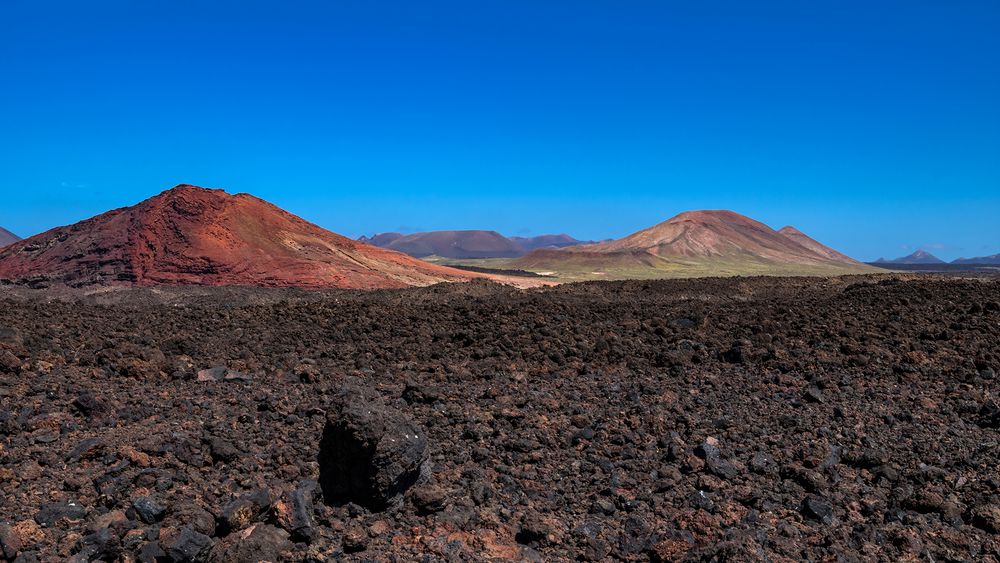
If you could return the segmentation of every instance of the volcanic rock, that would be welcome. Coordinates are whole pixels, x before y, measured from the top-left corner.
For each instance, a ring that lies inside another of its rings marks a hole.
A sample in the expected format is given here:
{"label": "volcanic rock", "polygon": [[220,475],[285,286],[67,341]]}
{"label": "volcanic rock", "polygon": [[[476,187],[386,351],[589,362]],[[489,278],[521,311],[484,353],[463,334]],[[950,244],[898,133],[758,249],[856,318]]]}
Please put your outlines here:
{"label": "volcanic rock", "polygon": [[17,282],[40,279],[73,286],[100,285],[240,285],[317,288],[322,287],[368,288],[401,287],[471,279],[476,275],[419,261],[396,252],[371,246],[334,234],[248,194],[230,195],[221,190],[180,185],[134,206],[114,210],[67,227],[60,227],[10,245],[0,250],[0,278]]}
{"label": "volcanic rock", "polygon": [[[997,466],[999,380],[979,375],[1000,365],[1000,278],[990,275],[893,274],[832,278],[759,278],[597,282],[526,291],[479,283],[369,292],[167,287],[105,291],[0,287],[0,325],[19,335],[10,349],[23,360],[24,371],[0,374],[0,484],[0,541],[24,561],[108,560],[167,561],[227,553],[254,525],[280,527],[289,537],[261,527],[266,546],[294,544],[274,557],[278,561],[375,560],[800,560],[971,561],[996,559],[1000,524]],[[369,394],[427,434],[427,458],[433,460],[433,476],[407,490],[398,509],[389,514],[342,501],[322,502],[320,440],[325,427],[353,397],[367,403]],[[224,533],[218,517],[230,500],[263,488],[279,499],[240,530]],[[124,378],[107,363],[149,357],[152,349],[162,351],[166,365],[183,364],[181,377]],[[71,500],[87,511],[44,528],[31,519],[44,505]],[[196,384],[196,369],[218,365],[255,375],[241,384]],[[133,505],[140,496],[152,499],[167,510],[156,524],[143,523]],[[85,392],[107,403],[105,414],[87,417],[75,402]],[[213,461],[211,437],[227,442],[240,452],[228,461]],[[289,383],[286,373],[302,363],[316,368],[310,382]],[[713,472],[714,449],[738,473],[730,480]],[[742,364],[723,357],[736,341],[745,352]],[[363,390],[337,399],[346,380]],[[805,399],[811,385],[822,391],[822,402]],[[663,352],[695,352],[663,362]]]}
{"label": "volcanic rock", "polygon": [[44,527],[50,527],[54,525],[58,522],[65,519],[70,521],[81,520],[86,514],[86,509],[77,502],[67,501],[47,504],[42,506],[41,510],[34,516],[34,520],[40,525]]}
{"label": "volcanic rock", "polygon": [[810,518],[826,524],[832,523],[833,519],[833,508],[829,501],[824,498],[814,495],[810,495],[803,500],[801,509],[803,514]]}
{"label": "volcanic rock", "polygon": [[328,414],[319,451],[320,482],[326,502],[342,504],[352,502],[374,511],[381,511],[398,506],[405,491],[429,472],[427,433],[400,411],[385,405],[375,393],[356,385],[347,385]]}
{"label": "volcanic rock", "polygon": [[179,529],[173,528],[167,528],[160,531],[159,547],[165,554],[169,561],[176,563],[185,563],[199,561],[205,556],[214,544],[213,539],[186,526]]}
{"label": "volcanic rock", "polygon": [[311,541],[315,535],[315,524],[313,516],[313,493],[318,485],[315,481],[307,481],[295,489],[284,494],[274,505],[274,509],[278,525],[290,533],[291,537],[294,541]]}
{"label": "volcanic rock", "polygon": [[22,547],[21,539],[17,532],[7,523],[0,523],[0,551],[7,560],[13,560]]}
{"label": "volcanic rock", "polygon": [[239,530],[248,526],[270,508],[272,500],[268,491],[261,489],[244,495],[229,502],[222,508],[219,520],[223,533]]}
{"label": "volcanic rock", "polygon": [[251,561],[279,561],[288,560],[282,557],[283,552],[289,550],[292,546],[287,532],[268,524],[258,523],[247,529],[230,535],[215,544],[208,556],[207,561],[221,563]]}
{"label": "volcanic rock", "polygon": [[144,523],[151,524],[157,522],[162,519],[166,511],[164,507],[149,497],[139,497],[133,501],[132,506],[136,514]]}

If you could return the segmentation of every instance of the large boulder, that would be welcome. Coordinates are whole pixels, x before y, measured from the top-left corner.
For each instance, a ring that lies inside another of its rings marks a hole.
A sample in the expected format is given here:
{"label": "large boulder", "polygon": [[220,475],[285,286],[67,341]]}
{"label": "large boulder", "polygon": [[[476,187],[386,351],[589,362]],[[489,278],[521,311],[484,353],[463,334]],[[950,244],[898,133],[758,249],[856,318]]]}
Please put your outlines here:
{"label": "large boulder", "polygon": [[426,432],[408,416],[396,409],[386,405],[377,393],[354,382],[349,382],[343,389],[328,412],[319,452],[320,482],[325,502],[336,505],[352,502],[376,512],[398,507],[406,490],[429,474],[428,444]]}

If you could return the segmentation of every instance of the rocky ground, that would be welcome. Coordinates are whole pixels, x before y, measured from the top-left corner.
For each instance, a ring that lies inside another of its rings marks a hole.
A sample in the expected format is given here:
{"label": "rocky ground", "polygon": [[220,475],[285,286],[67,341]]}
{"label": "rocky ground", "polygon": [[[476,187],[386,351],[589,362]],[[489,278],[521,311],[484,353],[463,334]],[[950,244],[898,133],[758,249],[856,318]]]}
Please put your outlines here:
{"label": "rocky ground", "polygon": [[996,370],[1000,368],[1000,279],[903,276],[826,279],[747,279],[588,283],[525,291],[480,281],[407,290],[308,292],[225,289],[147,289],[96,293],[0,288],[0,555],[14,561],[107,561],[540,560],[995,561],[1000,559],[1000,416]]}

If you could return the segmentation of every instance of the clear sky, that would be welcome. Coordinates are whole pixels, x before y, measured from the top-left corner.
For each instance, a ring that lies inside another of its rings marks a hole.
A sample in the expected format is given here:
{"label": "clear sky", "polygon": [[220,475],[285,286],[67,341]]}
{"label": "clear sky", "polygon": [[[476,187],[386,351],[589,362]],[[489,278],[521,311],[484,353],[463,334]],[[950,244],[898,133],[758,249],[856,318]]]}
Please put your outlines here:
{"label": "clear sky", "polygon": [[922,246],[945,258],[1000,253],[1000,2],[993,0],[791,0],[786,1],[470,0],[373,1],[5,0],[0,8],[0,224],[24,236],[146,198],[181,182],[258,195],[336,232],[351,236],[381,231],[483,228],[510,234],[566,232],[581,238],[618,237],[695,208],[729,208],[778,227],[789,224],[860,259],[902,255]]}

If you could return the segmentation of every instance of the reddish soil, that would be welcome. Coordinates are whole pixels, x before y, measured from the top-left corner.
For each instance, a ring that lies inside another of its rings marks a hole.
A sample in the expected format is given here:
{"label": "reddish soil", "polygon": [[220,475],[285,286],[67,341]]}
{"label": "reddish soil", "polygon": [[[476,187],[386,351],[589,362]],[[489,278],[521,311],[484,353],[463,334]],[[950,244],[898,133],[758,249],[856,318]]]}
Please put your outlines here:
{"label": "reddish soil", "polygon": [[525,291],[483,282],[367,292],[192,287],[93,291],[0,289],[0,557],[20,561],[462,561],[492,559],[540,561],[997,561],[1000,556],[1000,387],[1000,282],[994,277],[867,276],[829,279],[723,279],[585,283]]}
{"label": "reddish soil", "polygon": [[37,285],[56,283],[74,286],[99,285],[248,285],[274,287],[338,288],[379,288],[402,287],[472,279],[476,275],[419,261],[399,253],[363,244],[328,231],[248,194],[229,195],[223,191],[181,185],[132,207],[111,211],[71,226],[56,228],[0,250],[0,279]]}

